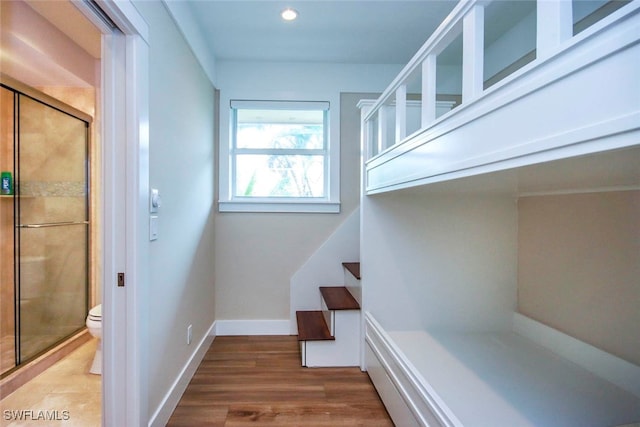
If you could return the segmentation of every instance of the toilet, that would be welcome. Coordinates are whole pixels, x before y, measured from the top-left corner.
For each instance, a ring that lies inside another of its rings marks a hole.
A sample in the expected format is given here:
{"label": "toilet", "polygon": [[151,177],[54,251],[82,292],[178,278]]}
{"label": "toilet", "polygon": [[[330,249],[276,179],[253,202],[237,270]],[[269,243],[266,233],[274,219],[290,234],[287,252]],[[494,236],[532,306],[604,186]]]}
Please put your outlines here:
{"label": "toilet", "polygon": [[90,373],[100,375],[101,373],[101,364],[102,360],[101,349],[102,311],[101,303],[90,310],[86,320],[86,325],[91,335],[98,339],[96,351],[92,365],[89,371]]}

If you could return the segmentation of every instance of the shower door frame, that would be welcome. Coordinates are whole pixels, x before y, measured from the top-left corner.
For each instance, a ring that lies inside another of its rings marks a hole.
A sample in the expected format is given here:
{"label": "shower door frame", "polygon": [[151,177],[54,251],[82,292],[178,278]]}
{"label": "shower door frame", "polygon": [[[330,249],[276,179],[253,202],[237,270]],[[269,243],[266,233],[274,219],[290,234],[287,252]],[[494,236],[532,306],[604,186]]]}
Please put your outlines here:
{"label": "shower door frame", "polygon": [[[130,0],[72,0],[77,7],[102,32],[102,59],[101,64],[103,127],[102,131],[103,185],[102,221],[103,225],[103,276],[102,299],[103,309],[102,332],[103,354],[102,399],[102,426],[140,426],[148,424],[147,372],[145,363],[148,334],[146,327],[149,256],[148,225],[149,187],[149,71],[148,26]],[[107,16],[107,20],[102,19],[93,8],[96,3]],[[125,286],[118,286],[118,273],[125,273],[126,281]],[[118,28],[109,26],[108,19]]]}
{"label": "shower door frame", "polygon": [[[86,315],[88,301],[92,295],[89,286],[90,280],[89,256],[91,252],[89,238],[93,226],[89,217],[89,201],[92,196],[90,182],[90,168],[88,159],[92,152],[91,129],[93,125],[93,117],[43,92],[0,72],[0,84],[3,88],[12,92],[14,97],[14,107],[18,106],[14,114],[14,121],[19,120],[21,99],[23,97],[85,123],[85,148],[86,152],[85,165],[85,202],[86,218],[82,223],[87,225],[86,236],[86,275],[85,302],[83,306]],[[21,268],[18,261],[20,255],[20,244],[22,229],[72,225],[78,225],[82,222],[67,223],[30,225],[22,224],[21,217],[21,192],[20,185],[15,185],[16,200],[14,208],[14,217],[17,222],[14,226],[14,286],[14,311],[15,323],[14,328],[18,331],[22,331],[22,311],[19,303],[21,279]],[[22,357],[22,333],[16,333],[15,343],[16,363],[14,368],[24,365],[61,342],[71,337],[84,327],[84,321],[82,327],[64,338],[43,348],[39,351],[24,359]],[[21,137],[18,133],[21,127],[18,125],[14,127],[14,170],[15,184],[21,180],[19,161]]]}

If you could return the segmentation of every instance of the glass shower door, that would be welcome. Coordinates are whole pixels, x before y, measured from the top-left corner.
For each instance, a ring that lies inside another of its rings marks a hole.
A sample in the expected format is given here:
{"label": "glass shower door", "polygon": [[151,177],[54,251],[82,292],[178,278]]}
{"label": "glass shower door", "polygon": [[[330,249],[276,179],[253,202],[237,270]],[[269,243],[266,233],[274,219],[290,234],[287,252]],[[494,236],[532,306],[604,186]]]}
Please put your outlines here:
{"label": "glass shower door", "polygon": [[16,254],[19,314],[18,363],[22,363],[84,327],[87,310],[88,297],[88,123],[20,93],[18,105],[17,184],[17,249]]}
{"label": "glass shower door", "polygon": [[[0,192],[0,374],[5,372],[15,367],[15,308],[14,303],[15,299],[14,264],[14,196]],[[4,87],[0,87],[0,171],[14,173],[14,93]]]}

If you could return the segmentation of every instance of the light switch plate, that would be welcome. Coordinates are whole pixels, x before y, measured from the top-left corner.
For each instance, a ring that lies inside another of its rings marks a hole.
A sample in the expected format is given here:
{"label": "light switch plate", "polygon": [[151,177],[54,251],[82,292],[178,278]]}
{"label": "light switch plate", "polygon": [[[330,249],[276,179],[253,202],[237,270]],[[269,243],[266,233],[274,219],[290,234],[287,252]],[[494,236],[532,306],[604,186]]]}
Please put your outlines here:
{"label": "light switch plate", "polygon": [[158,239],[158,216],[154,215],[152,215],[151,217],[150,215],[149,232],[149,237],[150,241],[153,241]]}
{"label": "light switch plate", "polygon": [[161,201],[158,189],[151,189],[150,194],[150,213],[157,213],[159,208],[161,204]]}

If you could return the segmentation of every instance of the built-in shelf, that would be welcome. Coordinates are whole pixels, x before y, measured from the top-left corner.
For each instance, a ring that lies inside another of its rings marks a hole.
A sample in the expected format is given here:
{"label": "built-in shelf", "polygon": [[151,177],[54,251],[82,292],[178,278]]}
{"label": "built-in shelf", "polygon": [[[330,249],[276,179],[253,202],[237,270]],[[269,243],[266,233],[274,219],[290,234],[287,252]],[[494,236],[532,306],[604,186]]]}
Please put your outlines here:
{"label": "built-in shelf", "polygon": [[[462,25],[462,21],[482,24],[484,2],[472,0],[460,3],[440,31],[451,34],[434,34],[374,104],[362,104],[362,132],[366,150],[365,189],[369,195],[481,175],[491,172],[507,171],[561,159],[575,158],[638,146],[640,115],[637,92],[631,89],[638,70],[637,58],[640,53],[637,30],[640,19],[640,2],[630,2],[575,36],[562,41],[560,37],[548,37],[550,30],[559,25],[569,30],[572,24],[570,15],[554,10],[572,2],[539,2],[547,7],[537,7],[538,42],[544,44],[536,48],[536,59],[486,90],[481,89],[482,79],[474,79],[475,74],[482,73],[484,55],[478,55],[472,43],[462,48],[466,66],[461,72],[467,77],[469,91],[460,106],[435,120],[428,97],[434,90],[423,93],[423,120],[418,131],[405,135],[410,105],[406,99],[407,85],[420,69],[425,77],[436,73],[427,71],[436,63],[435,52],[442,52],[441,40],[450,41]],[[587,180],[599,175],[609,163],[599,162],[595,167],[574,169]],[[474,37],[471,31],[465,40],[482,39],[484,25],[469,27],[477,32]],[[436,84],[433,77],[422,84],[423,89]],[[616,84],[603,86],[598,82],[611,80],[614,75]],[[620,175],[615,165],[610,167],[615,177]],[[395,98],[395,111],[386,111]],[[384,149],[379,153],[373,148],[379,145]],[[584,91],[576,90],[577,86],[590,88]]]}
{"label": "built-in shelf", "polygon": [[[361,102],[364,167],[360,225],[361,259],[367,270],[365,280],[364,365],[396,425],[457,427],[470,426],[619,426],[640,422],[640,367],[628,361],[637,361],[637,347],[626,340],[611,340],[607,331],[635,336],[637,321],[624,313],[638,313],[622,302],[634,301],[626,289],[637,289],[637,280],[617,284],[610,276],[634,277],[635,258],[625,265],[605,257],[538,258],[538,254],[560,241],[567,242],[566,252],[575,254],[605,247],[609,253],[630,252],[613,236],[637,233],[636,210],[613,206],[601,193],[583,205],[581,194],[619,192],[626,206],[634,206],[640,185],[640,104],[637,91],[639,44],[640,2],[629,2],[574,36],[571,8],[581,2],[538,2],[521,24],[535,27],[535,58],[490,87],[483,87],[483,74],[494,59],[486,37],[491,26],[491,2],[468,0],[458,5],[375,103]],[[440,117],[434,109],[439,56],[460,40],[462,104]],[[603,224],[613,224],[606,234],[589,216],[596,205],[603,206]],[[615,327],[581,328],[581,318],[611,320]],[[408,95],[422,90],[419,129]],[[546,212],[564,209],[565,198],[577,201],[565,215],[547,216]],[[515,307],[544,307],[529,317],[513,312]],[[560,236],[554,227],[560,219],[576,232]],[[615,302],[600,305],[598,295],[623,295]],[[548,279],[539,272],[558,271],[558,279]],[[499,47],[505,47],[512,33],[505,33]],[[585,284],[588,275],[607,278]],[[543,199],[556,199],[553,204],[542,204]],[[587,273],[586,264],[599,265]]]}
{"label": "built-in shelf", "polygon": [[[384,332],[369,314],[367,321],[367,336],[369,359],[374,369],[381,363],[392,368],[393,386],[406,390],[408,398],[416,408],[422,408],[413,416],[428,419],[431,414],[438,414],[433,425],[469,426],[473,425],[564,426],[582,426],[621,425],[637,421],[640,416],[640,398],[628,390],[588,371],[573,360],[567,359],[520,334],[508,331],[471,333],[417,330]],[[590,361],[607,366],[609,370],[617,371],[619,363],[625,364],[612,356],[602,353]],[[628,364],[631,375],[637,375],[638,368]],[[387,380],[377,383],[392,386]]]}
{"label": "built-in shelf", "polygon": [[344,268],[352,274],[355,278],[359,280],[361,279],[360,266],[360,262],[343,262],[342,264]]}

